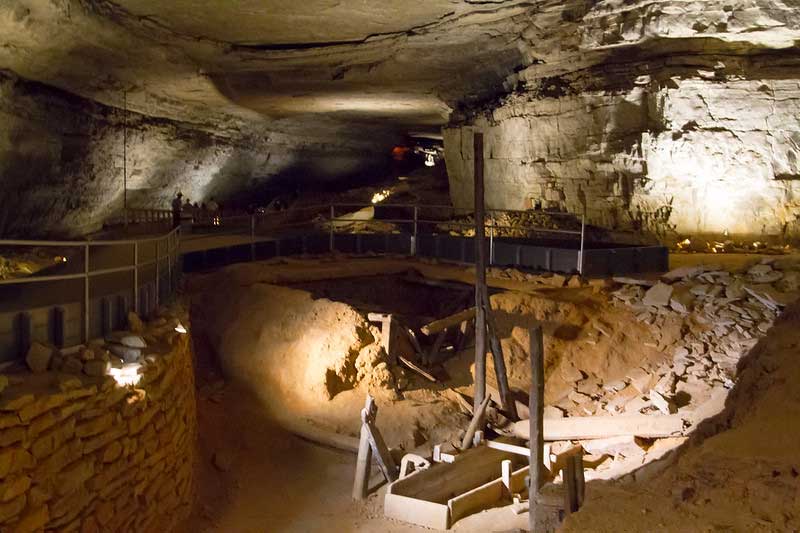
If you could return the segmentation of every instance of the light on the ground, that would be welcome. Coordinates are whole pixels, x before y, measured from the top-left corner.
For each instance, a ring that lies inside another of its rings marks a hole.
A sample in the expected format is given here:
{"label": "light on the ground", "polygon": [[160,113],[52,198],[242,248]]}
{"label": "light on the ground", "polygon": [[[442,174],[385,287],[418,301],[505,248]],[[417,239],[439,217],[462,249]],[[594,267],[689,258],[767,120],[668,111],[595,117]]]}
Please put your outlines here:
{"label": "light on the ground", "polygon": [[175,328],[175,331],[182,334],[186,334],[187,333],[187,329],[181,324],[179,322]]}

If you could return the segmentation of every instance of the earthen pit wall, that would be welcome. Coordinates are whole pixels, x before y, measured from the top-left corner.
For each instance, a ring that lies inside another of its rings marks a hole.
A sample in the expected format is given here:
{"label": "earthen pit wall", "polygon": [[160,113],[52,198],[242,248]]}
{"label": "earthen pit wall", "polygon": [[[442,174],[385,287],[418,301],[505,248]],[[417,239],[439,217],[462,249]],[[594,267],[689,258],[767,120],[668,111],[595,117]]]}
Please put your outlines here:
{"label": "earthen pit wall", "polygon": [[197,428],[193,369],[189,335],[162,329],[160,338],[145,334],[145,338],[157,341],[144,353],[156,355],[143,368],[141,380],[136,386],[120,386],[112,376],[96,378],[51,372],[35,375],[27,372],[11,378],[12,385],[0,394],[0,531],[12,533],[39,531],[80,532],[118,531],[133,532],[169,532],[188,515],[194,495],[193,468]]}

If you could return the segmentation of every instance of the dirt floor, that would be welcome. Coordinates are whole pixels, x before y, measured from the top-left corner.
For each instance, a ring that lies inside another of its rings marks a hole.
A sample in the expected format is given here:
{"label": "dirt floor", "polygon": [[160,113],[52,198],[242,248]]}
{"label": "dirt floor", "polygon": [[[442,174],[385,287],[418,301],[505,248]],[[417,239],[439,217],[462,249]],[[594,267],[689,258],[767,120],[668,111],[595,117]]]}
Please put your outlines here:
{"label": "dirt floor", "polygon": [[[372,493],[366,502],[356,503],[350,498],[356,458],[353,453],[327,447],[302,439],[276,423],[262,404],[247,388],[224,380],[210,352],[201,346],[196,347],[199,427],[198,502],[192,517],[182,530],[186,533],[272,533],[375,532],[398,533],[431,531],[425,528],[388,520],[383,517],[383,495],[385,488],[377,469],[373,469],[372,487],[383,489]],[[506,510],[477,514],[460,521],[453,530],[466,532],[491,531],[496,526],[506,530],[525,526],[528,515],[516,515]]]}
{"label": "dirt floor", "polygon": [[[470,348],[431,369],[443,383],[432,384],[388,360],[382,351],[380,326],[365,320],[368,312],[393,312],[412,327],[470,305],[469,293],[455,285],[432,287],[408,280],[409,272],[434,280],[469,284],[475,276],[470,268],[388,259],[348,259],[336,257],[237,265],[209,275],[193,276],[189,283],[198,362],[201,450],[199,507],[187,531],[415,531],[419,528],[382,519],[382,494],[373,494],[364,505],[350,499],[355,456],[300,439],[299,434],[353,448],[358,429],[358,413],[368,391],[379,400],[378,424],[391,447],[427,452],[433,444],[458,441],[469,418],[452,390],[471,395]],[[768,286],[759,276],[779,276],[777,267],[755,266],[762,257],[746,255],[737,258],[704,254],[683,254],[675,258],[683,268],[705,263],[705,268],[669,281],[676,295],[691,294],[692,313],[673,303],[661,304],[648,301],[653,279],[592,282],[492,268],[489,281],[493,288],[492,305],[508,363],[511,385],[525,391],[529,382],[527,328],[536,321],[544,325],[546,354],[546,400],[551,416],[677,413],[693,430],[704,417],[716,415],[727,397],[729,410],[741,397],[754,397],[751,373],[745,371],[733,395],[727,396],[737,379],[736,365],[771,325],[775,313],[761,307],[757,296],[724,297],[747,281],[754,290]],[[731,470],[734,461],[753,453],[745,435],[732,446],[713,449],[696,457],[682,454],[676,472],[650,481],[678,455],[666,453],[684,444],[685,438],[637,441],[627,448],[597,455],[600,466],[587,472],[587,479],[616,478],[616,483],[590,482],[588,506],[565,526],[575,531],[712,531],[714,525],[734,524],[726,530],[784,531],[765,522],[760,504],[752,518],[710,521],[697,529],[687,526],[689,514],[671,522],[667,507],[699,502],[693,495],[713,491],[717,464]],[[456,531],[499,531],[526,526],[527,517],[502,507],[458,521]],[[768,509],[785,509],[796,472],[785,464],[759,482],[760,462],[743,477],[753,480],[761,498],[774,497],[767,487],[789,478]],[[609,501],[618,492],[642,504],[619,507],[643,514],[643,521],[624,524]],[[719,424],[704,423],[692,439],[727,426],[718,417]],[[721,494],[747,485],[719,481]],[[797,277],[788,270],[776,287]],[[793,514],[784,512],[783,525],[794,523]],[[766,299],[783,294],[770,285]],[[786,350],[797,352],[797,345],[784,340]],[[675,487],[688,480],[687,484],[676,499]],[[705,442],[724,442],[724,433]],[[659,501],[651,514],[649,497]],[[789,440],[774,440],[790,447]]]}

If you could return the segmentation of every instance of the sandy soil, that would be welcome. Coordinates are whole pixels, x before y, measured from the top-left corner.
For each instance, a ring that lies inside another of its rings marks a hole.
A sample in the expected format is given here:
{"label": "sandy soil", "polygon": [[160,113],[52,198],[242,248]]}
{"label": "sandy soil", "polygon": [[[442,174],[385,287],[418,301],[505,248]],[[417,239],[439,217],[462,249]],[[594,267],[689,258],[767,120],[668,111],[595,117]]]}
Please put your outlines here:
{"label": "sandy soil", "polygon": [[[260,400],[244,388],[222,380],[220,371],[202,346],[197,346],[198,421],[200,438],[197,471],[198,500],[195,512],[179,533],[261,533],[370,532],[407,533],[429,531],[415,526],[385,519],[383,515],[384,485],[362,503],[353,502],[350,495],[355,467],[355,454],[327,448],[304,440],[285,430],[270,418]],[[455,531],[472,532],[502,531],[525,526],[528,515],[515,515],[508,509],[497,509],[468,517],[456,524]],[[382,484],[377,469],[373,469],[372,488]]]}

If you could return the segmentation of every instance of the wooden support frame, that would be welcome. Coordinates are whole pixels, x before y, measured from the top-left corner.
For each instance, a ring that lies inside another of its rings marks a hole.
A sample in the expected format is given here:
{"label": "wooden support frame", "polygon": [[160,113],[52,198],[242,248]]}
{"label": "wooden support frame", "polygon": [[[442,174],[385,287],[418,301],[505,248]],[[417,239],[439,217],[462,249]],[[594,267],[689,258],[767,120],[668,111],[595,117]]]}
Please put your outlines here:
{"label": "wooden support frame", "polygon": [[353,490],[353,499],[360,500],[366,498],[368,491],[368,487],[371,468],[371,461],[373,457],[376,461],[381,472],[387,481],[392,482],[398,479],[397,467],[380,432],[375,424],[378,409],[373,396],[367,395],[365,406],[361,413],[362,424]]}

